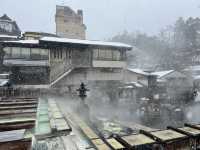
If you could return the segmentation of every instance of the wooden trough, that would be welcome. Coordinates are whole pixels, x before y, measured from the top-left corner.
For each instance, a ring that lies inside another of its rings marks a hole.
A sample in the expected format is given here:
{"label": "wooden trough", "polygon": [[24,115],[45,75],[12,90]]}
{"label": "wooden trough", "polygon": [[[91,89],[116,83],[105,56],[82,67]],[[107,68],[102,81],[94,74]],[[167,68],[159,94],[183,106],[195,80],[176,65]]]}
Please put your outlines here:
{"label": "wooden trough", "polygon": [[32,137],[26,135],[27,131],[31,131],[35,126],[36,118],[37,107],[38,103],[38,99],[32,98],[17,98],[11,97],[13,98],[1,98],[0,101],[0,149],[4,150],[29,150],[31,147]]}
{"label": "wooden trough", "polygon": [[31,142],[32,142],[31,138],[25,138],[25,129],[21,129],[23,130],[16,130],[0,132],[0,149],[3,150],[30,150],[31,148]]}

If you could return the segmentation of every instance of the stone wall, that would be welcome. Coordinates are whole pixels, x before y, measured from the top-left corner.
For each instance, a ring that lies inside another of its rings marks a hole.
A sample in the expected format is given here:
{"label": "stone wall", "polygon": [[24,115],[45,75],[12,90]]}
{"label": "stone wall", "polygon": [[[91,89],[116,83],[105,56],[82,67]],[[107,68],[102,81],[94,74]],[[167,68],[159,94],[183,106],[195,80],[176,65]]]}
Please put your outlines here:
{"label": "stone wall", "polygon": [[84,24],[83,23],[83,14],[81,10],[78,10],[77,14],[76,12],[75,12],[70,8],[66,6],[57,6],[56,9],[55,22],[56,20],[56,34],[59,36],[67,38],[78,39],[85,39],[85,32],[86,28]]}

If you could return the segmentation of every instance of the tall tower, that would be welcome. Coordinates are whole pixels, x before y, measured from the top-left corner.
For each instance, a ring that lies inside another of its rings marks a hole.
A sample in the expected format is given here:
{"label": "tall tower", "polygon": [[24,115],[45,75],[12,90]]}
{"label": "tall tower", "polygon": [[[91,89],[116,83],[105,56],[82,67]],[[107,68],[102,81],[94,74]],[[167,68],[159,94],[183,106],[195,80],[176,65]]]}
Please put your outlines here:
{"label": "tall tower", "polygon": [[65,6],[56,6],[56,13],[55,17],[56,27],[56,34],[61,37],[69,38],[80,39],[85,39],[86,37],[86,32],[85,34],[86,28],[86,27],[83,23],[83,12],[82,10],[78,10],[77,13],[70,8],[71,7]]}

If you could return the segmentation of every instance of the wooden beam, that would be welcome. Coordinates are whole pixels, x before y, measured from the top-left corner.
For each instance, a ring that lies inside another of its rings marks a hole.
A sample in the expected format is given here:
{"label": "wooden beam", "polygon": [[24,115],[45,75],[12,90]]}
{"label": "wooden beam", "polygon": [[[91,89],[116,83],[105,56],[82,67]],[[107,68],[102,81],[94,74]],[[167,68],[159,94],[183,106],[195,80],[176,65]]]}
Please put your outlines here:
{"label": "wooden beam", "polygon": [[37,105],[24,105],[26,106],[22,105],[24,106],[8,106],[10,107],[6,106],[0,106],[0,111],[7,110],[17,110],[24,109],[22,110],[27,109],[37,109]]}
{"label": "wooden beam", "polygon": [[18,110],[19,109],[15,110],[6,110],[0,111],[0,116],[6,115],[19,114],[33,113],[36,113],[38,111],[35,109],[25,109],[27,110],[22,109]]}
{"label": "wooden beam", "polygon": [[34,105],[38,103],[35,101],[33,102],[0,102],[0,106],[12,106],[15,105],[13,106],[22,105]]}
{"label": "wooden beam", "polygon": [[4,103],[13,102],[39,102],[36,100],[31,100],[17,99],[11,100],[7,99],[9,100],[0,100],[0,103]]}
{"label": "wooden beam", "polygon": [[12,118],[17,117],[15,118],[22,117],[36,117],[36,113],[35,112],[33,113],[24,113],[12,114],[0,115],[0,121],[1,119],[10,118],[8,117]]}
{"label": "wooden beam", "polygon": [[0,131],[8,131],[13,130],[26,129],[30,129],[34,127],[35,126],[35,122],[23,122],[25,123],[21,123],[9,124],[1,124],[0,127]]}

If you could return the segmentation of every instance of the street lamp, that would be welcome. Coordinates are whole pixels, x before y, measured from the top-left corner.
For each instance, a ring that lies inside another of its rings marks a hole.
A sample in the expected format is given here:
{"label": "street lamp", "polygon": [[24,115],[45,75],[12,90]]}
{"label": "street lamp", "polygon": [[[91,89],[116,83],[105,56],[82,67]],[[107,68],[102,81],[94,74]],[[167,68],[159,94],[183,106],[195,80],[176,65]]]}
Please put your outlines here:
{"label": "street lamp", "polygon": [[89,88],[88,90],[83,82],[82,82],[79,89],[76,90],[79,92],[79,96],[81,99],[81,100],[85,101],[83,100],[87,97],[87,93],[85,92],[89,91]]}

